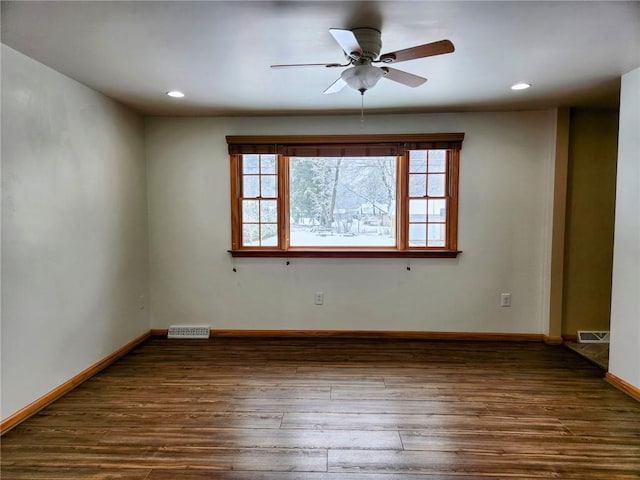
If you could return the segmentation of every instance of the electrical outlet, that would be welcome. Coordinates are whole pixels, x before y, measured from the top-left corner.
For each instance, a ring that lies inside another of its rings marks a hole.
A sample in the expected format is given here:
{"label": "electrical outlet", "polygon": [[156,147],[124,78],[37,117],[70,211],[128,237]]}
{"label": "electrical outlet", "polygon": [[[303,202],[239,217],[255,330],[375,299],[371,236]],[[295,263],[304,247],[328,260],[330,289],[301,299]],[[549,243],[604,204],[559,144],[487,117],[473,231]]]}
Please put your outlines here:
{"label": "electrical outlet", "polygon": [[323,305],[324,301],[324,293],[322,292],[316,292],[314,297],[314,301],[315,305]]}
{"label": "electrical outlet", "polygon": [[501,294],[500,305],[502,307],[511,307],[512,303],[512,297],[510,293],[503,293]]}
{"label": "electrical outlet", "polygon": [[144,295],[140,295],[139,300],[139,309],[143,310],[144,308],[145,310],[145,297]]}

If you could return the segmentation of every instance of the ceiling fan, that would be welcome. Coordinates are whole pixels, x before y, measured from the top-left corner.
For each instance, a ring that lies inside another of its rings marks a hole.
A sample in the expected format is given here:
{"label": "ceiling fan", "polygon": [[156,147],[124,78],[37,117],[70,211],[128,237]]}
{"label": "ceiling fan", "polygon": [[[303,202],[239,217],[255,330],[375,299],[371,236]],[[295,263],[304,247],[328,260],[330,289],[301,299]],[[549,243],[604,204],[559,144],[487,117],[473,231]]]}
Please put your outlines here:
{"label": "ceiling fan", "polygon": [[[283,68],[315,66],[323,66],[328,68],[349,67],[341,73],[340,77],[322,93],[329,94],[339,92],[347,85],[364,95],[364,92],[376,85],[380,78],[386,78],[411,87],[417,87],[427,82],[426,78],[386,66],[395,63],[454,52],[454,45],[448,40],[442,40],[380,55],[381,45],[381,32],[373,28],[363,27],[350,30],[333,28],[329,30],[332,36],[343,50],[347,63],[323,63],[271,65],[274,69]],[[385,66],[377,67],[374,63],[381,63]]]}

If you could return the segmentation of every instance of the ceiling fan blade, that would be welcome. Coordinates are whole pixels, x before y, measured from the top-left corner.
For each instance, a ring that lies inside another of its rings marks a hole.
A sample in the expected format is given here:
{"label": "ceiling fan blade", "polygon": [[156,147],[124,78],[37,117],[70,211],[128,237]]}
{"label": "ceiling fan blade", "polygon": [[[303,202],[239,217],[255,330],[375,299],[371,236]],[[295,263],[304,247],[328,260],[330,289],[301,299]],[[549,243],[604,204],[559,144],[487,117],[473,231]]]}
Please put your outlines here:
{"label": "ceiling fan blade", "polygon": [[329,94],[336,93],[343,89],[347,84],[340,76],[336,81],[329,86],[323,93],[324,94]]}
{"label": "ceiling fan blade", "polygon": [[393,52],[391,52],[381,55],[378,61],[385,63],[395,63],[432,56],[451,53],[456,49],[450,40],[442,40]]}
{"label": "ceiling fan blade", "polygon": [[353,57],[352,54],[356,54],[357,57],[361,56],[363,52],[354,33],[350,30],[332,28],[329,30],[331,34],[342,49],[348,56]]}
{"label": "ceiling fan blade", "polygon": [[311,67],[315,67],[320,66],[329,68],[340,67],[346,67],[350,64],[328,63],[310,63],[308,64],[284,64],[272,65],[269,67],[273,69],[292,68]]}
{"label": "ceiling fan blade", "polygon": [[417,87],[425,83],[427,79],[423,77],[389,67],[379,67],[386,72],[384,78],[389,79],[413,88]]}

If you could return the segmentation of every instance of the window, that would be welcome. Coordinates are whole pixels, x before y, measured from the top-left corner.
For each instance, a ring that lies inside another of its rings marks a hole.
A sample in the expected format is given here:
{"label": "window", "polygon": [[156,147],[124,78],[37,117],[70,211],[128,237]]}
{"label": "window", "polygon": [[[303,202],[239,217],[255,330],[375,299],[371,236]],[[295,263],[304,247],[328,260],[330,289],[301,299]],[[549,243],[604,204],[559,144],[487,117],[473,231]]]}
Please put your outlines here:
{"label": "window", "polygon": [[234,256],[278,256],[391,257],[402,256],[425,257],[454,257],[458,254],[457,241],[458,165],[463,134],[413,134],[409,135],[387,135],[275,137],[267,136],[245,137],[227,137],[231,159],[231,197],[232,247],[230,251]]}
{"label": "window", "polygon": [[242,155],[242,169],[241,173],[242,183],[241,191],[242,245],[246,247],[273,247],[278,245],[277,237],[278,229],[278,195],[277,191],[278,179],[277,165],[278,160],[276,155],[253,155]]}
{"label": "window", "polygon": [[387,247],[396,248],[396,158],[391,156],[380,157],[289,157],[289,247]]}
{"label": "window", "polygon": [[446,227],[447,223],[447,171],[446,150],[409,150],[409,187],[408,191],[409,205],[409,227],[408,244],[413,247],[446,247],[447,243]]}

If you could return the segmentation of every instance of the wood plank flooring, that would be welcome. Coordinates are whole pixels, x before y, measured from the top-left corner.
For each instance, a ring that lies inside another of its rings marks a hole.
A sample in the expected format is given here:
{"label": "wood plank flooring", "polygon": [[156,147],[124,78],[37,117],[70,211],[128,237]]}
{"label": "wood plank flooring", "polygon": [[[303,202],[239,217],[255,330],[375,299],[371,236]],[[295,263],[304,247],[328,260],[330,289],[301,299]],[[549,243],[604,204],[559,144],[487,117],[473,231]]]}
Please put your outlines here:
{"label": "wood plank flooring", "polygon": [[154,338],[2,437],[1,479],[262,480],[305,480],[564,479],[597,480],[640,479],[640,404],[603,381],[604,372],[565,347],[528,342],[520,343],[391,340],[330,338],[171,340]]}

